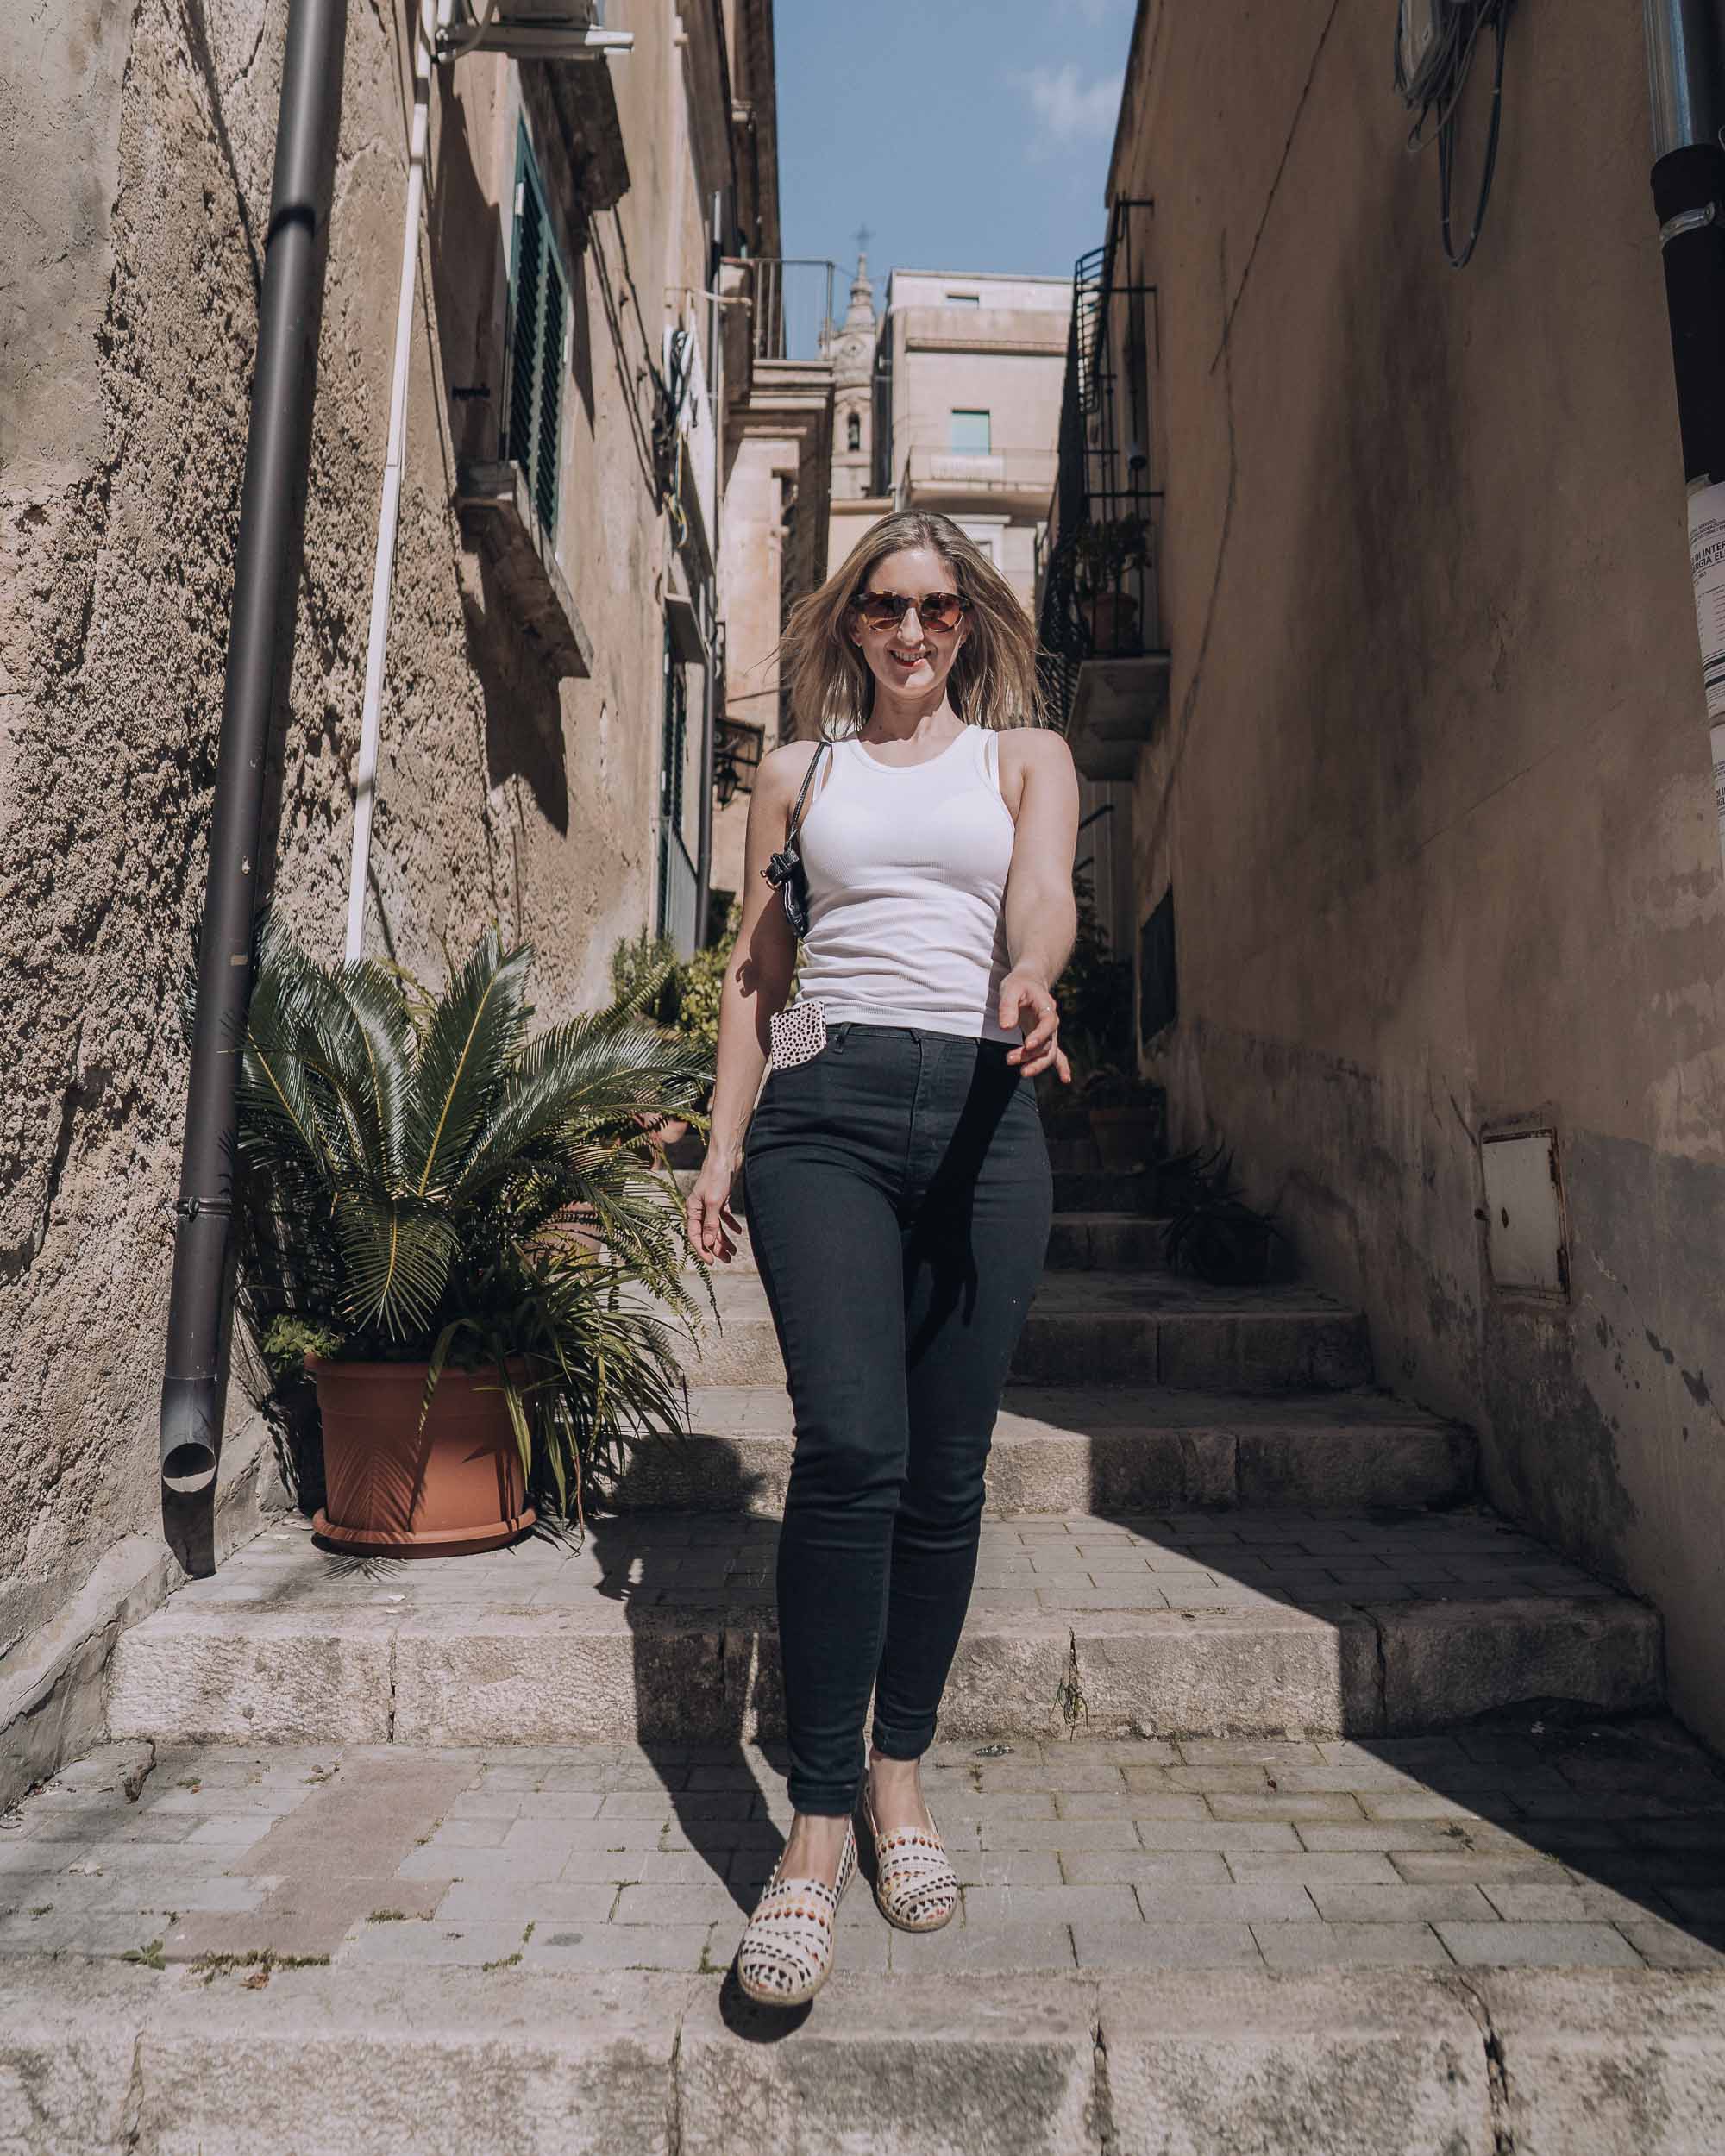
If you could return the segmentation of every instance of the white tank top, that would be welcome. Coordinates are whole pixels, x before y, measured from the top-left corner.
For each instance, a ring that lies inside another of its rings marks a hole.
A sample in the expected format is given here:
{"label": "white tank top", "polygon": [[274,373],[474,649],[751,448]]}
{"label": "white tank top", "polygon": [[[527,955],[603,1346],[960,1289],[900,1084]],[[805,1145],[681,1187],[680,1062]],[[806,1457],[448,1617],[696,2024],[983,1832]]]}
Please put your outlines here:
{"label": "white tank top", "polygon": [[1000,1028],[997,1015],[1000,982],[1009,968],[1001,909],[1014,838],[1014,823],[999,790],[997,734],[969,724],[936,756],[909,767],[884,765],[854,737],[834,744],[831,766],[805,813],[799,840],[810,894],[809,924],[799,966],[799,999],[820,1001],[829,1022],[848,1020],[1018,1043],[1022,1034]]}

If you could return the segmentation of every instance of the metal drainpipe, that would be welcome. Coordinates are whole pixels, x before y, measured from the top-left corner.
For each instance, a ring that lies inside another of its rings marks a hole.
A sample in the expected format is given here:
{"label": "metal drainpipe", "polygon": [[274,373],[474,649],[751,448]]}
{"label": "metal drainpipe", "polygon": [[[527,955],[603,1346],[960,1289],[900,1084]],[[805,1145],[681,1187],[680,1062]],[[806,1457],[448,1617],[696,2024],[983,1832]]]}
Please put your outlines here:
{"label": "metal drainpipe", "polygon": [[[701,746],[695,942],[698,950],[706,942],[712,878],[713,799],[718,717],[713,706],[717,685],[716,634],[724,422],[723,401],[723,307],[714,301],[707,308],[706,387],[714,432],[713,530],[707,535],[712,559],[711,618],[701,623],[707,646],[704,671],[703,722]],[[710,256],[716,261],[721,255],[720,222],[724,211],[722,191],[715,191],[712,199],[714,240]],[[715,267],[709,274],[716,289],[718,273]]]}
{"label": "metal drainpipe", "polygon": [[1643,0],[1653,127],[1653,189],[1659,225],[1689,509],[1690,549],[1711,746],[1716,806],[1722,856],[1725,857],[1725,152],[1719,141],[1725,100],[1720,70],[1725,51],[1717,0]]}
{"label": "metal drainpipe", "polygon": [[288,573],[297,498],[308,463],[322,254],[338,118],[348,0],[290,0],[240,523],[224,699],[210,830],[161,1400],[160,1444],[162,1480],[175,1494],[205,1491],[215,1480],[221,1437],[225,1297],[231,1242],[238,1045],[249,1003],[257,862],[274,683],[284,637],[292,637],[296,607]]}

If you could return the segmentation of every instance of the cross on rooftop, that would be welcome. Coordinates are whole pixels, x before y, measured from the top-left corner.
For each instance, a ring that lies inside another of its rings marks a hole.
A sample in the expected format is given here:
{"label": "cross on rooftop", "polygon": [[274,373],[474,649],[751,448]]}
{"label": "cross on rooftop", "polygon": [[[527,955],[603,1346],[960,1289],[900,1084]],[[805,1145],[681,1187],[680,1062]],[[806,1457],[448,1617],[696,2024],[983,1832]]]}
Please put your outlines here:
{"label": "cross on rooftop", "polygon": [[866,253],[868,244],[875,235],[873,229],[865,223],[860,224],[852,235],[856,242],[859,254]]}

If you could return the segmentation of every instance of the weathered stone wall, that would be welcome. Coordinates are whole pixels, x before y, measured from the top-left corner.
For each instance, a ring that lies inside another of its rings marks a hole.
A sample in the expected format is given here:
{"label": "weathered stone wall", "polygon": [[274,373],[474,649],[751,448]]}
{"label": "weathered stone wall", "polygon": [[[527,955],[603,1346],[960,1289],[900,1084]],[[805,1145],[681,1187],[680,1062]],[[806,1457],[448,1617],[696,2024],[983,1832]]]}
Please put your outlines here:
{"label": "weathered stone wall", "polygon": [[[155,1429],[185,1064],[179,1004],[201,900],[286,0],[80,0],[70,9],[13,0],[0,111],[0,198],[8,203],[0,408],[0,1046],[9,1082],[0,1124],[0,1413],[11,1468],[0,1491],[0,1651],[43,1624],[122,1536],[156,1532]],[[700,281],[699,201],[663,124],[684,88],[671,23],[640,9],[636,53],[613,64],[634,186],[576,254],[561,537],[565,570],[596,649],[592,680],[555,680],[501,613],[450,510],[460,436],[487,423],[446,393],[497,373],[518,88],[505,63],[472,60],[439,75],[413,373],[373,864],[373,943],[432,975],[492,918],[539,947],[538,1004],[552,1016],[603,993],[612,943],[643,925],[650,899],[659,742],[663,531],[635,421],[648,411],[668,289]],[[406,91],[400,5],[352,0],[292,679],[279,744],[279,835],[262,879],[315,948],[339,954],[405,192]],[[250,1473],[264,1439],[235,1388],[223,1485]]]}
{"label": "weathered stone wall", "polygon": [[[1720,991],[1725,923],[1685,547],[1684,492],[1654,221],[1640,11],[1596,0],[1517,11],[1511,36],[1496,192],[1480,252],[1461,276],[1439,254],[1435,163],[1403,154],[1408,121],[1389,84],[1389,15],[1372,0],[1292,0],[1271,19],[1240,0],[1192,9],[1150,0],[1141,15],[1113,190],[1154,199],[1162,461],[1168,489],[1163,595],[1174,662],[1170,721],[1141,761],[1135,806],[1139,918],[1174,881],[1182,1016],[1156,1069],[1170,1081],[1178,1139],[1224,1131],[1260,1200],[1276,1200],[1313,1274],[1369,1311],[1382,1381],[1478,1425],[1490,1495],[1586,1562],[1653,1597],[1666,1617],[1672,1702],[1699,1731],[1725,1741],[1725,1037]],[[1559,1125],[1574,1251],[1571,1300],[1546,1307],[1496,1291],[1486,1264],[1478,1133],[1490,1120],[1546,1109]],[[1468,215],[1484,97],[1475,94],[1457,203]]]}

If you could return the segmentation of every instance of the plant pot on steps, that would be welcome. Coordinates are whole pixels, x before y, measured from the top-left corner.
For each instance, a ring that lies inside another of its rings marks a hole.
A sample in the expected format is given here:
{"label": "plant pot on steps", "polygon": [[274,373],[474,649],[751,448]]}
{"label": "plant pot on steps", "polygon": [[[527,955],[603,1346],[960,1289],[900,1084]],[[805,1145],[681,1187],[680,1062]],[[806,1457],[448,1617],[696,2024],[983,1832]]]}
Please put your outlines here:
{"label": "plant pot on steps", "polygon": [[1088,1112],[1089,1125],[1103,1170],[1124,1173],[1151,1163],[1158,1157],[1163,1142],[1164,1112],[1160,1104],[1133,1104],[1116,1106],[1093,1106]]}
{"label": "plant pot on steps", "polygon": [[518,1538],[536,1523],[536,1511],[527,1504],[520,1452],[496,1373],[443,1369],[422,1427],[420,1420],[427,1370],[425,1363],[339,1363],[308,1356],[305,1365],[317,1387],[323,1426],[326,1501],[312,1521],[316,1534],[337,1551],[352,1555],[419,1557],[465,1555],[496,1549]]}

